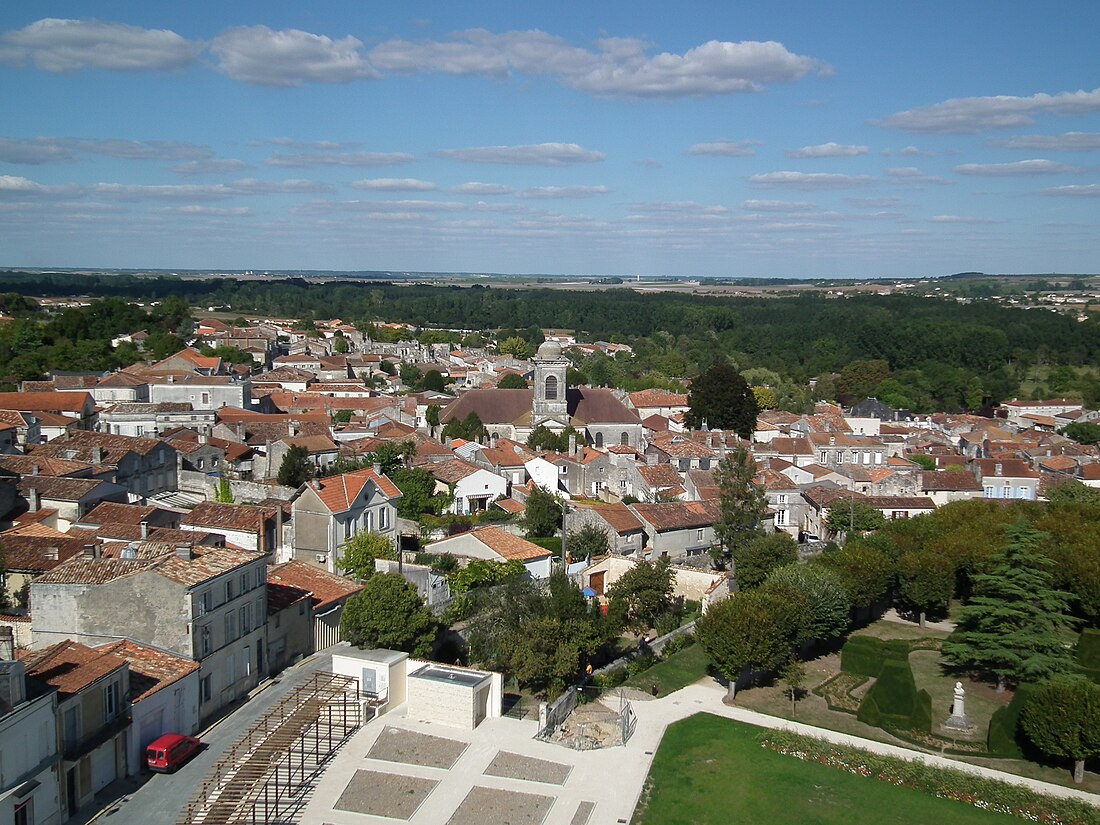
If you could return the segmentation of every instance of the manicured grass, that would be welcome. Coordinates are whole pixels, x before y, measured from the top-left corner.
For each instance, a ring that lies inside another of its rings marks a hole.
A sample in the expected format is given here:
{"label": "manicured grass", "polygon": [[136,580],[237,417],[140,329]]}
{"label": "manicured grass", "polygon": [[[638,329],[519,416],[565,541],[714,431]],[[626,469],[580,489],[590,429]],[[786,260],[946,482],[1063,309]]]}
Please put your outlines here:
{"label": "manicured grass", "polygon": [[657,686],[657,696],[662,697],[693,683],[707,675],[707,656],[700,645],[692,644],[650,668],[628,679],[624,685],[650,693],[653,685]]}
{"label": "manicured grass", "polygon": [[760,729],[703,712],[669,726],[654,759],[643,798],[633,819],[634,825],[721,825],[737,822],[767,823],[771,825],[852,825],[853,821],[884,825],[923,825],[927,823],[950,823],[954,825],[1008,825],[1021,820],[873,779],[853,775],[839,769],[806,762],[762,748],[756,741]]}

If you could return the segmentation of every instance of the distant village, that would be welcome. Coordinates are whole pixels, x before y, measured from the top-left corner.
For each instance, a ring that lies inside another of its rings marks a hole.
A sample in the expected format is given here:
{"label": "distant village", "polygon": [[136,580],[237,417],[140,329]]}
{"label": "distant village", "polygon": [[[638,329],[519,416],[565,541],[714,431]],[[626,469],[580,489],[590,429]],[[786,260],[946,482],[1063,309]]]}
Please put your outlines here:
{"label": "distant village", "polygon": [[[343,575],[340,553],[345,541],[364,531],[387,537],[400,559],[376,563],[405,576],[430,608],[448,602],[447,579],[413,559],[416,550],[468,560],[520,561],[531,578],[544,578],[561,565],[599,600],[620,572],[639,560],[670,559],[692,598],[708,603],[730,595],[730,573],[710,569],[719,507],[714,468],[735,447],[751,451],[768,504],[765,530],[788,533],[807,555],[844,536],[830,529],[829,511],[867,505],[889,519],[907,519],[964,498],[1042,500],[1050,487],[1070,480],[1100,488],[1100,453],[1058,433],[1069,425],[1096,421],[1100,414],[1065,399],[1005,402],[991,418],[958,414],[917,415],[868,398],[847,409],[819,402],[811,415],[762,410],[750,442],[729,431],[685,426],[689,389],[628,391],[569,385],[570,351],[631,354],[625,343],[578,343],[570,334],[548,331],[532,358],[418,342],[404,325],[388,325],[395,342],[383,344],[341,319],[319,322],[309,334],[290,322],[251,322],[243,328],[211,318],[198,321],[186,348],[152,365],[140,363],[109,374],[56,373],[0,395],[0,572],[10,605],[0,615],[0,737],[5,743],[2,793],[31,781],[50,786],[62,821],[112,781],[142,769],[144,746],[166,732],[194,733],[284,668],[339,641],[341,611],[363,584]],[[406,465],[426,470],[453,516],[499,515],[456,532],[398,516],[401,490],[370,457],[387,445],[398,448]],[[517,523],[536,487],[560,497],[566,533],[591,524],[608,535],[611,557],[562,556],[526,539]],[[290,451],[306,455],[314,476],[295,487],[278,484],[279,470]],[[446,389],[416,391],[401,380],[402,365],[440,373]],[[537,428],[574,433],[559,452],[527,446]],[[448,423],[476,420],[484,427],[480,440],[443,436]],[[199,348],[225,346],[247,352],[254,363],[231,365]],[[121,338],[141,348],[145,334],[137,330]],[[327,474],[333,466],[356,466],[350,472]]]}

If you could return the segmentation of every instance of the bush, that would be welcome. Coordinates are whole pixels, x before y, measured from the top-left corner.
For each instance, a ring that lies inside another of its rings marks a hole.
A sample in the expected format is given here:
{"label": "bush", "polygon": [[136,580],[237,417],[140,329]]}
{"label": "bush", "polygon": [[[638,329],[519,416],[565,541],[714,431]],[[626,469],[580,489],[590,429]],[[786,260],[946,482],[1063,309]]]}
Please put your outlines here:
{"label": "bush", "polygon": [[857,718],[867,724],[886,729],[911,730],[931,732],[931,696],[924,690],[918,691],[909,662],[891,658],[884,661],[876,681],[868,691],[859,707]]}
{"label": "bush", "polygon": [[662,648],[661,653],[663,657],[667,658],[695,643],[694,634],[688,632],[672,638],[668,640]]}
{"label": "bush", "polygon": [[841,650],[841,669],[845,672],[870,677],[877,677],[887,659],[898,659],[906,661],[912,646],[908,640],[883,640],[868,636],[853,636],[847,641]]}
{"label": "bush", "polygon": [[627,667],[619,667],[598,675],[594,676],[592,681],[594,685],[604,690],[617,687],[621,685],[628,679],[630,675]]}
{"label": "bush", "polygon": [[1090,628],[1083,631],[1080,636],[1076,646],[1076,659],[1083,675],[1095,682],[1100,683],[1100,630]]}
{"label": "bush", "polygon": [[1022,709],[1029,696],[1034,691],[1034,686],[1025,683],[1018,686],[1012,700],[1007,706],[1000,708],[992,715],[987,736],[987,748],[990,753],[999,757],[1019,759],[1025,758],[1021,747],[1022,736],[1019,729],[1019,720]]}
{"label": "bush", "polygon": [[663,636],[679,628],[680,626],[680,619],[679,614],[672,612],[667,612],[658,616],[654,624],[654,629],[658,636]]}
{"label": "bush", "polygon": [[651,651],[647,650],[637,654],[634,658],[629,661],[624,669],[628,677],[636,675],[652,667],[659,661],[657,656]]}

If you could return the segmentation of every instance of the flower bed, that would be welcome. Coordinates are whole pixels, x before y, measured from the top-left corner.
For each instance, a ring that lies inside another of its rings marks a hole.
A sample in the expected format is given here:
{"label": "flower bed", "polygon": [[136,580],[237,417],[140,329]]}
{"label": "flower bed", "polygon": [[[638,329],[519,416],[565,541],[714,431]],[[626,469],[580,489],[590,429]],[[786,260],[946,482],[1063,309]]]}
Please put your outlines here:
{"label": "flower bed", "polygon": [[783,731],[766,731],[757,739],[762,746],[775,752],[842,770],[855,775],[873,778],[896,785],[920,790],[938,797],[967,803],[982,809],[1011,815],[1034,822],[1049,823],[1053,825],[1083,825],[1100,823],[1100,809],[1079,800],[1047,796],[1023,787],[996,781],[958,770],[930,766],[922,762],[877,754],[862,749],[836,745],[823,740]]}
{"label": "flower bed", "polygon": [[813,689],[814,693],[824,698],[830,710],[838,711],[853,714],[857,714],[861,699],[851,695],[851,692],[867,682],[869,677],[844,672],[840,672]]}

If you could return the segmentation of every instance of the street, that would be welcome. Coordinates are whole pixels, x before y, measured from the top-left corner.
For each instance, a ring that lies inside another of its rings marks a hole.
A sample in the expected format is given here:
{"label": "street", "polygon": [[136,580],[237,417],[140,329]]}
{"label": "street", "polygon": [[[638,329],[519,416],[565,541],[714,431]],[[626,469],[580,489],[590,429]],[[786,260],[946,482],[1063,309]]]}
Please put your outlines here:
{"label": "street", "polygon": [[[313,673],[327,669],[331,664],[331,652],[323,651],[282,672],[275,681],[208,731],[199,735],[206,748],[174,774],[151,774],[138,789],[123,796],[114,804],[101,803],[87,815],[92,816],[107,807],[95,821],[101,825],[174,825],[192,793],[222,753],[245,733],[247,729],[266,712],[281,701],[289,692],[309,678]],[[75,819],[78,824],[89,819]]]}

